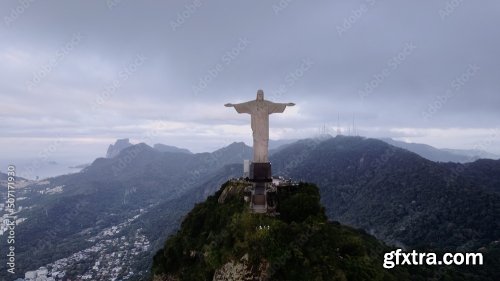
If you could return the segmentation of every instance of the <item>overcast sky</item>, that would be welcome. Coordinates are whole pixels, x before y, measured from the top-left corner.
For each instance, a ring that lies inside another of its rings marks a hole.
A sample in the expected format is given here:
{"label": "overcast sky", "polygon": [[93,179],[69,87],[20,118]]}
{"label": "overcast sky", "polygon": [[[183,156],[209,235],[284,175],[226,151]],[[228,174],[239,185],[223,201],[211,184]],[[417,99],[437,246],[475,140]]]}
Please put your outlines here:
{"label": "overcast sky", "polygon": [[89,160],[104,155],[107,146],[117,138],[129,137],[133,142],[162,143],[184,147],[196,152],[212,150],[235,141],[252,142],[248,115],[239,115],[233,110],[222,105],[228,102],[235,103],[255,99],[257,89],[263,89],[266,99],[278,102],[293,102],[297,105],[271,117],[271,139],[298,138],[316,136],[322,126],[335,135],[339,115],[342,132],[348,135],[354,114],[358,134],[370,137],[391,137],[406,141],[427,143],[438,147],[479,148],[500,154],[500,2],[495,0],[405,1],[374,0],[358,1],[234,1],[138,1],[122,0],[94,1],[24,1],[0,1],[0,101],[0,153],[4,159],[31,157],[46,153],[55,157],[64,155]]}

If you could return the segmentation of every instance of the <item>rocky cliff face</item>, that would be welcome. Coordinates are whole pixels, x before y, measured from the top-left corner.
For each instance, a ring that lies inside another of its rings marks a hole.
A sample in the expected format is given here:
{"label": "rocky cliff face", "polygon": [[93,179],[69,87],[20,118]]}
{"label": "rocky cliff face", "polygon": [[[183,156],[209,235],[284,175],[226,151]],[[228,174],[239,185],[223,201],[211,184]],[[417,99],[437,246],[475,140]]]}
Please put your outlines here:
{"label": "rocky cliff face", "polygon": [[133,145],[130,143],[128,138],[124,139],[118,139],[113,146],[113,144],[112,144],[109,146],[107,151],[106,158],[112,158],[118,155],[122,150],[131,146]]}
{"label": "rocky cliff face", "polygon": [[248,254],[245,254],[239,261],[233,260],[226,263],[221,267],[215,271],[213,281],[222,281],[243,280],[247,281],[262,280],[267,280],[267,272],[269,265],[266,261],[262,261],[255,267],[251,264],[249,262]]}

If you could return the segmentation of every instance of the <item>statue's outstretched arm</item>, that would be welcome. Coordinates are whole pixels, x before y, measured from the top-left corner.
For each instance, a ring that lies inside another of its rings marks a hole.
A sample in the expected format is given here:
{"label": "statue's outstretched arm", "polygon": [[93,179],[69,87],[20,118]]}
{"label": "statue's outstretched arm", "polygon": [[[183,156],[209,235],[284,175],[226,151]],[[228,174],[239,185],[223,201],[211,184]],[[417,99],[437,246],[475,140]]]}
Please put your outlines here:
{"label": "statue's outstretched arm", "polygon": [[250,102],[246,102],[237,104],[228,103],[224,105],[227,107],[234,107],[235,109],[238,113],[246,113],[251,114],[253,105],[253,101],[248,101]]}
{"label": "statue's outstretched arm", "polygon": [[276,113],[283,113],[286,107],[289,106],[293,106],[296,104],[292,103],[276,103],[270,102],[269,106],[268,107],[268,112],[269,114]]}

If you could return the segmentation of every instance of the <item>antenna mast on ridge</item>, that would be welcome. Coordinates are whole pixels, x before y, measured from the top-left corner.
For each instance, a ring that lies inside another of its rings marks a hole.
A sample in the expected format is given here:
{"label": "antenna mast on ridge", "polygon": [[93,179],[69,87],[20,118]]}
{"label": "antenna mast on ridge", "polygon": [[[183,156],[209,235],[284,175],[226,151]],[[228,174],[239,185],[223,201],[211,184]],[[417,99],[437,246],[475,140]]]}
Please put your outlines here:
{"label": "antenna mast on ridge", "polygon": [[352,126],[353,136],[355,136],[356,135],[355,130],[355,124],[354,119],[355,115],[353,112],[352,122]]}

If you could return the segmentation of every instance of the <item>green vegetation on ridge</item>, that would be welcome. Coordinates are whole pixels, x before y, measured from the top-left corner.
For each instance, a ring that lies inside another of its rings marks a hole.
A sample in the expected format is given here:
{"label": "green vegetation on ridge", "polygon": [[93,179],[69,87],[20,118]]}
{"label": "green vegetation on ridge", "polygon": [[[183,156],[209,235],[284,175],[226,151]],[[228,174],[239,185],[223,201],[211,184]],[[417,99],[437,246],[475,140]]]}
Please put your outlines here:
{"label": "green vegetation on ridge", "polygon": [[[248,255],[248,261],[255,270],[262,264],[266,264],[268,280],[397,280],[410,279],[410,275],[404,267],[387,270],[383,268],[383,253],[391,250],[373,237],[361,231],[335,223],[328,222],[323,207],[319,204],[320,196],[316,186],[304,183],[294,186],[280,188],[278,194],[278,216],[274,217],[250,213],[242,198],[244,184],[227,181],[217,193],[210,197],[203,203],[197,204],[184,220],[179,231],[168,239],[164,248],[155,254],[152,271],[155,276],[169,276],[175,280],[212,280],[214,273],[226,263],[240,260],[243,256]],[[238,191],[225,198],[224,203],[219,203],[218,198],[229,185],[240,185]]]}

